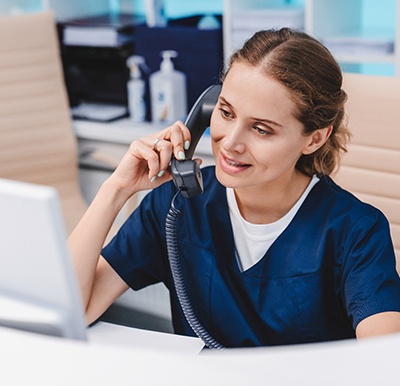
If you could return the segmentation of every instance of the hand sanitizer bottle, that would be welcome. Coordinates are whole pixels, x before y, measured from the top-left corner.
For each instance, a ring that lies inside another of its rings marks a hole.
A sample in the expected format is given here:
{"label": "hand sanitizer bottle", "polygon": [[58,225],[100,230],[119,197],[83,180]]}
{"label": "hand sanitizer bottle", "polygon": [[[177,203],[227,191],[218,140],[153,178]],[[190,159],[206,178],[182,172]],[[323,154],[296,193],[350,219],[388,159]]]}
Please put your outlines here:
{"label": "hand sanitizer bottle", "polygon": [[164,123],[168,124],[173,123],[178,120],[184,120],[187,113],[187,102],[186,79],[185,73],[175,70],[171,58],[177,57],[177,52],[172,50],[161,51],[161,55],[163,59],[160,66],[160,70],[152,74],[149,79],[150,85],[152,120],[155,123]]}
{"label": "hand sanitizer bottle", "polygon": [[145,90],[145,81],[142,79],[141,74],[140,66],[144,65],[145,61],[143,57],[138,55],[134,55],[127,58],[127,65],[130,70],[130,79],[127,84],[128,104],[128,109],[131,120],[136,123],[144,122],[146,118]]}

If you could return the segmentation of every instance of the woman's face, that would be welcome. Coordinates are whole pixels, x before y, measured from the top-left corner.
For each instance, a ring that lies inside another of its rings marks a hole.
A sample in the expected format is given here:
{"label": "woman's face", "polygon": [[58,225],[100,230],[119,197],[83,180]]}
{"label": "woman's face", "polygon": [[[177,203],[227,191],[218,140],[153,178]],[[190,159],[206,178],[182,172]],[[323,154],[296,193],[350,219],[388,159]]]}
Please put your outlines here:
{"label": "woman's face", "polygon": [[225,186],[235,188],[253,187],[266,188],[272,183],[289,181],[295,174],[295,164],[310,142],[310,136],[303,136],[303,125],[292,115],[296,105],[290,98],[290,93],[283,85],[261,73],[259,69],[242,63],[234,63],[225,79],[217,105],[212,115],[210,127],[214,157],[215,157],[217,179]]}

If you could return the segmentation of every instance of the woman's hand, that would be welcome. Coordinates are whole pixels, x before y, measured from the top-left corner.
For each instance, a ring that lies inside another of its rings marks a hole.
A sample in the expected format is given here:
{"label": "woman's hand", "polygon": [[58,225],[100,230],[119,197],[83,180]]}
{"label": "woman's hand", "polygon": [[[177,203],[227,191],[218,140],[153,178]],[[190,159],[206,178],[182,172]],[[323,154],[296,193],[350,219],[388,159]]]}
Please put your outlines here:
{"label": "woman's hand", "polygon": [[116,190],[125,194],[127,199],[138,191],[151,189],[158,186],[172,178],[169,165],[172,155],[179,160],[185,160],[185,150],[189,149],[190,141],[190,132],[186,126],[178,120],[177,122],[159,132],[134,141],[116,169],[108,181],[113,184]]}

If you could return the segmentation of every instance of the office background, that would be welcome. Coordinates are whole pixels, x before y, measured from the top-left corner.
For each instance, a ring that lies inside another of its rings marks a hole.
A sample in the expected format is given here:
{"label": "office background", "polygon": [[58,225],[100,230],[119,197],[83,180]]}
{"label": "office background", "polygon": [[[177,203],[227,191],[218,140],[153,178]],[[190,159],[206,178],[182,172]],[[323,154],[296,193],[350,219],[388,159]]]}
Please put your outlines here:
{"label": "office background", "polygon": [[[217,357],[200,356],[190,360],[189,355],[181,356],[149,351],[151,335],[156,337],[158,347],[159,341],[168,340],[175,355],[177,350],[176,336],[169,334],[162,335],[144,334],[145,341],[142,347],[136,340],[124,339],[123,350],[115,346],[115,337],[109,346],[104,345],[108,335],[101,331],[101,344],[75,345],[71,342],[55,341],[5,330],[0,328],[2,344],[1,353],[5,364],[1,380],[6,384],[36,382],[42,385],[66,384],[130,384],[136,379],[143,384],[153,384],[157,381],[166,384],[186,384],[193,380],[204,383],[205,376],[216,384],[263,384],[267,378],[272,384],[334,385],[339,384],[398,384],[398,362],[397,357],[400,341],[399,335],[363,342],[348,342],[295,348],[289,347],[276,350],[238,351],[236,360],[232,362],[232,355]],[[387,198],[389,186],[398,196],[387,199],[394,204],[398,203],[399,179],[398,101],[399,79],[372,79],[368,77],[347,78],[351,99],[350,109],[355,117],[355,135],[346,165],[348,173],[355,164],[372,192],[384,191],[383,199]],[[203,7],[221,7],[225,16],[227,3],[237,9],[262,6],[281,3],[288,7],[296,3],[302,5],[308,13],[313,10],[321,24],[338,26],[337,18],[350,22],[363,33],[366,25],[370,31],[388,31],[389,40],[395,43],[398,14],[398,1],[364,1],[320,0],[299,2],[283,1],[205,1],[199,4],[194,0],[184,1],[185,9],[176,1],[166,0],[168,15],[173,14],[179,17],[202,12]],[[130,122],[99,124],[88,121],[74,122],[74,130],[80,145],[80,155],[94,154],[102,162],[122,153],[134,135],[141,136],[150,126],[134,127]],[[28,101],[24,99],[24,108],[21,114],[19,99],[28,97],[21,92],[31,91],[31,87],[14,87],[8,72],[2,78],[5,91],[2,101],[3,112],[14,113],[15,119],[35,123],[35,127],[43,126],[36,113],[37,106],[44,106],[53,113],[57,98],[43,89]],[[160,288],[149,287],[144,297],[135,299],[134,308],[141,312],[134,315],[137,326],[160,331],[169,331],[168,301]],[[19,128],[2,132],[0,144],[4,147],[6,135],[18,137],[14,143],[25,143],[29,152],[23,149],[25,158],[29,159],[29,172],[34,160],[44,159],[44,151],[50,151],[58,161],[67,141],[54,138],[58,143],[52,146],[42,133],[32,146],[33,133]],[[395,76],[396,52],[368,56],[376,61],[370,65],[357,67],[357,60],[366,56],[357,56],[351,64],[355,70],[385,72]],[[1,0],[0,13],[36,12],[42,9],[41,1]],[[123,2],[112,5],[107,0],[103,9],[97,8],[103,1],[84,1],[85,11],[97,12],[122,7]],[[59,132],[68,131],[69,138],[73,136],[64,104],[61,114],[64,118]],[[117,304],[129,320],[132,314],[125,310],[132,300],[125,298]],[[399,237],[398,206],[393,205],[392,216],[394,227]],[[84,170],[83,180],[91,184],[95,178],[93,171]],[[62,0],[57,5],[75,6],[74,12],[82,5],[75,1]],[[361,181],[352,174],[346,174],[352,185]],[[157,311],[156,318],[139,319],[152,311]],[[14,161],[3,162],[7,166],[24,160],[16,155]],[[7,109],[15,100],[19,109]],[[12,33],[4,41],[9,42],[16,34]],[[128,2],[139,6],[143,8],[143,2]],[[51,161],[47,165],[52,169],[57,165]],[[35,159],[28,156],[37,150]],[[21,364],[30,364],[21,371]],[[378,124],[384,131],[376,130]],[[398,240],[395,247],[400,251]],[[50,5],[58,2],[48,1]],[[153,300],[149,308],[149,299]]]}
{"label": "office background", "polygon": [[[341,65],[345,71],[379,75],[395,76],[399,74],[400,55],[396,53],[400,34],[397,30],[399,22],[399,0],[354,0],[350,2],[343,0],[207,0],[200,1],[190,0],[184,2],[177,0],[164,0],[167,18],[176,18],[202,14],[221,14],[225,16],[234,15],[235,11],[252,10],[301,9],[304,13],[305,23],[304,28],[322,40],[326,39],[326,45],[339,45],[346,51],[337,55]],[[55,11],[58,20],[74,17],[104,13],[109,11],[134,12],[138,14],[145,14],[145,0],[88,0],[83,2],[79,0],[3,0],[0,5],[0,14],[27,12],[35,12],[47,7]],[[229,38],[225,35],[224,40],[225,45]],[[223,34],[228,35],[226,27]]]}

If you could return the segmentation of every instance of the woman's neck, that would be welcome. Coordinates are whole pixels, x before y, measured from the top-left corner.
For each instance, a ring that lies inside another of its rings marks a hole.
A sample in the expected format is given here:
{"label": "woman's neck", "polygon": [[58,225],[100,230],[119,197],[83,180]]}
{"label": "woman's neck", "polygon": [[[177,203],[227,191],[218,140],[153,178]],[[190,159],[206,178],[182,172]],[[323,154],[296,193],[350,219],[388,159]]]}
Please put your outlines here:
{"label": "woman's neck", "polygon": [[242,188],[235,189],[235,195],[240,212],[243,218],[247,221],[254,224],[266,224],[274,222],[285,216],[300,198],[306,189],[310,182],[311,178],[301,173],[297,172],[291,178],[284,181],[275,181],[270,183],[259,189],[254,189],[254,187]]}

